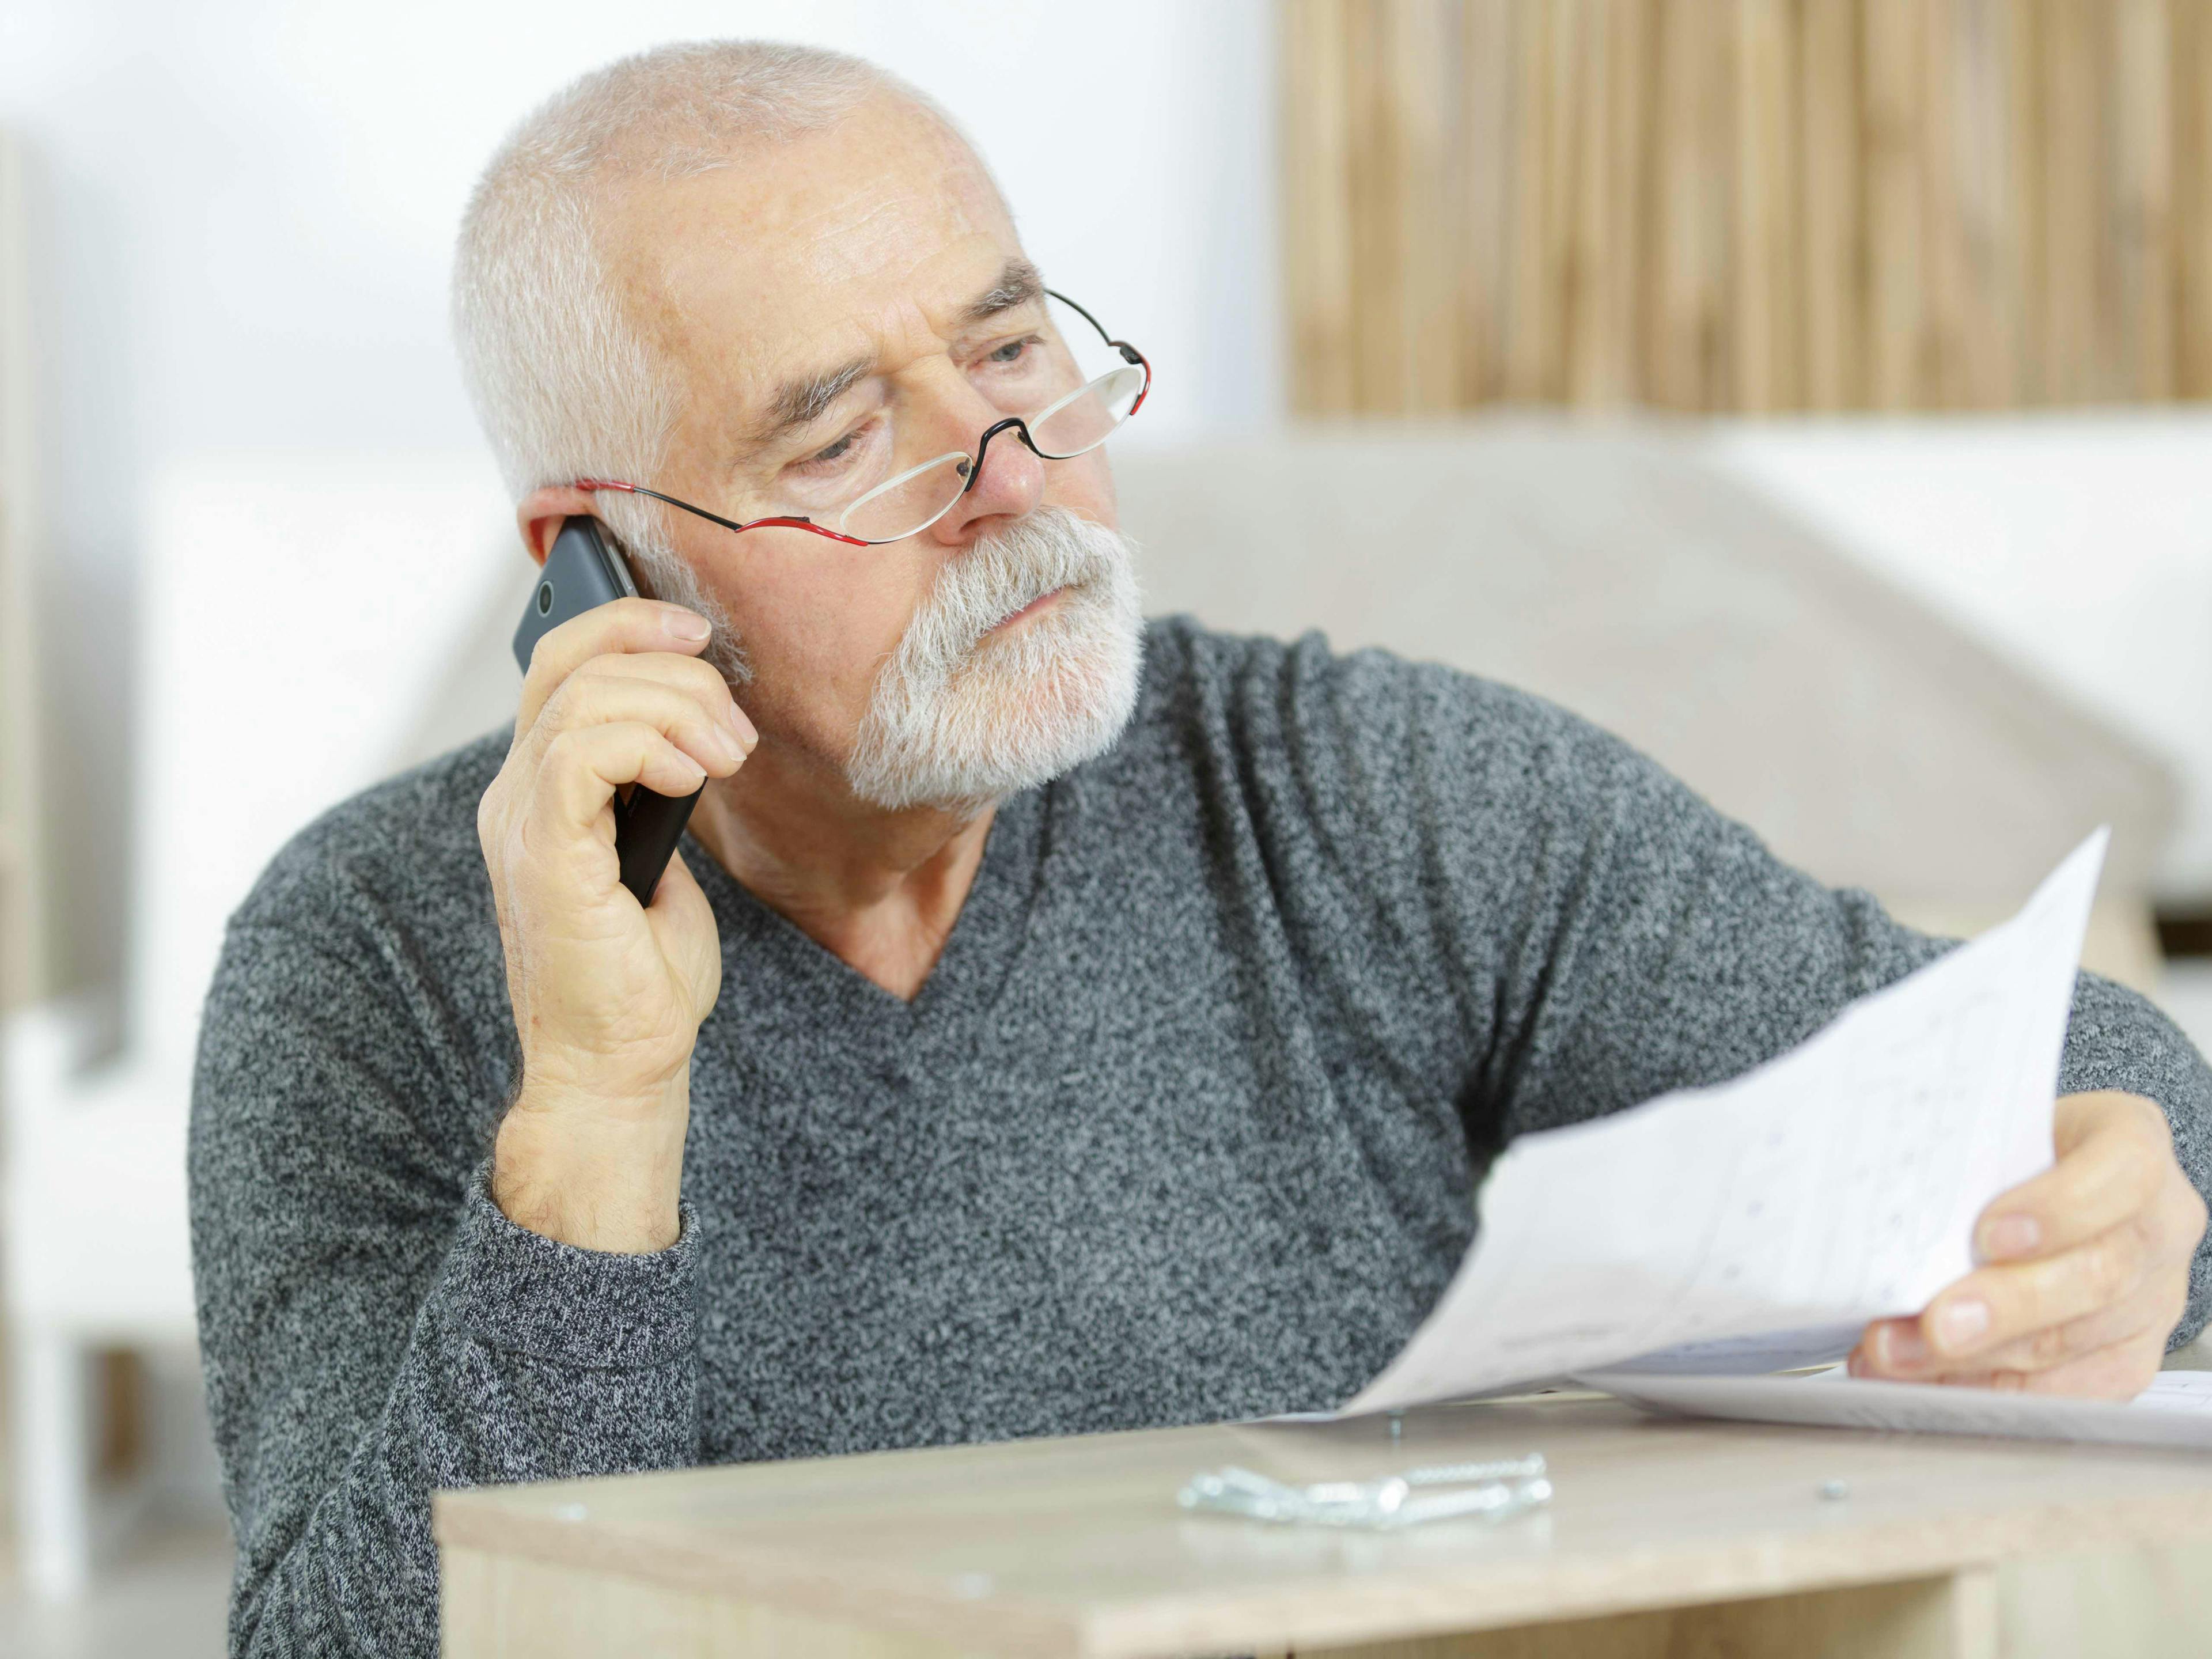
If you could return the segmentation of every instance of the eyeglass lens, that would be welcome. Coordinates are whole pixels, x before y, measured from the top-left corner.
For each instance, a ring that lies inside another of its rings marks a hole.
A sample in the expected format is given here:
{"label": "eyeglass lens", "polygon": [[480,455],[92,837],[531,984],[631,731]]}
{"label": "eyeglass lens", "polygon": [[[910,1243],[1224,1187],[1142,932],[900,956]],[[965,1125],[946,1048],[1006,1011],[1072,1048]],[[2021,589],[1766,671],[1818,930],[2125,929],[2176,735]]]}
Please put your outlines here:
{"label": "eyeglass lens", "polygon": [[[1068,459],[1097,447],[1127,418],[1145,387],[1144,370],[1126,362],[1082,315],[1054,299],[1024,314],[1017,313],[1006,338],[970,371],[970,379],[1001,413],[1023,416],[1037,449],[1048,459]],[[970,456],[963,451],[914,457],[895,430],[864,434],[862,451],[838,477],[806,488],[788,509],[866,541],[890,541],[915,533],[945,513],[967,486]],[[998,441],[1019,441],[1009,432]]]}

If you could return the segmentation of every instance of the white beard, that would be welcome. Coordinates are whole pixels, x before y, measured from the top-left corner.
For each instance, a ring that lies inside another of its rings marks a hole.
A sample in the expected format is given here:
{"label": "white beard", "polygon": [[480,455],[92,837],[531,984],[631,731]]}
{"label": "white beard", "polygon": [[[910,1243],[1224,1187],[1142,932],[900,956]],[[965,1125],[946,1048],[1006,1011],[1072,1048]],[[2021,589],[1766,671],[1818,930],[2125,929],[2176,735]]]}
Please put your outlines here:
{"label": "white beard", "polygon": [[[958,553],[948,562],[880,672],[845,769],[849,786],[860,799],[891,811],[926,805],[965,813],[1057,776],[1109,749],[1127,723],[1137,697],[1142,648],[1141,607],[1130,544],[1120,534],[1059,507],[1042,507]],[[1065,590],[1053,606],[1006,637],[988,637],[991,628],[1054,588]]]}

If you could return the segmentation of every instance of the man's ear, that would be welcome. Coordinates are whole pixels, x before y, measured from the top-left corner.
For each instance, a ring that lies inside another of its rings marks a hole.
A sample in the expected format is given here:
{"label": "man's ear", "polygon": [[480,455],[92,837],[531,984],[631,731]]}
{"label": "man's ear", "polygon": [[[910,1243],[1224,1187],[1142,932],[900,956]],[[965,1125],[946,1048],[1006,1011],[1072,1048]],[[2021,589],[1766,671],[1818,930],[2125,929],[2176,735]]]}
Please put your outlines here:
{"label": "man's ear", "polygon": [[565,520],[575,516],[592,516],[592,493],[571,485],[539,487],[531,492],[516,505],[516,520],[526,550],[537,563],[543,566]]}

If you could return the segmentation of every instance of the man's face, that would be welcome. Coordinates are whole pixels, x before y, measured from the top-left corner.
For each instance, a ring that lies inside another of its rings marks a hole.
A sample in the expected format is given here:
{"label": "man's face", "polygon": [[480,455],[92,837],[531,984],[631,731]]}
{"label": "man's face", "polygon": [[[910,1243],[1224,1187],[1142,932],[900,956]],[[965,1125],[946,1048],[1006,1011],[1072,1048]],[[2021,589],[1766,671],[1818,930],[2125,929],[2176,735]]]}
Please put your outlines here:
{"label": "man's face", "polygon": [[[1005,366],[1047,320],[1009,216],[988,179],[966,150],[921,113],[880,99],[825,131],[744,153],[735,164],[694,178],[635,186],[617,204],[610,252],[629,302],[655,348],[680,368],[687,389],[657,488],[738,520],[795,511],[829,521],[855,453],[921,459],[966,450],[1006,412]],[[913,632],[948,639],[938,678],[990,661],[1003,691],[1016,665],[1032,676],[1054,661],[1079,583],[1012,621],[988,618],[954,627],[938,613],[948,592],[971,611],[995,593],[1024,592],[1020,574],[1000,576],[1055,509],[1109,530],[1116,524],[1111,481],[1102,451],[1048,463],[1006,433],[994,440],[975,485],[929,530],[886,545],[856,548],[796,529],[729,532],[685,514],[670,514],[676,549],[729,615],[755,673],[742,698],[764,738],[841,770],[853,760],[880,675]],[[1091,690],[1038,685],[1042,699],[1084,700]]]}

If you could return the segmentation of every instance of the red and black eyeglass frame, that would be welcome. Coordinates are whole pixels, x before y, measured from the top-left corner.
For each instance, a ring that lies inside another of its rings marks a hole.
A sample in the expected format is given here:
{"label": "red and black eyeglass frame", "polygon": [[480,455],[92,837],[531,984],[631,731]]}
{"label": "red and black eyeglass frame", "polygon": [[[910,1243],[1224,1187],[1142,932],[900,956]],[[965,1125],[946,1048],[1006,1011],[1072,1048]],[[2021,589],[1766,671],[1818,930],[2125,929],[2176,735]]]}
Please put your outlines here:
{"label": "red and black eyeglass frame", "polygon": [[[730,520],[709,510],[635,483],[619,480],[589,478],[575,480],[572,487],[586,492],[611,491],[650,497],[738,533],[757,528],[790,528],[804,530],[848,545],[861,547],[885,544],[848,535],[802,516],[769,516],[743,521]],[[1143,370],[1145,383],[1117,428],[1141,409],[1153,383],[1150,362],[1133,346],[1112,336],[1085,307],[1054,289],[1044,291],[1079,314],[1125,362]],[[984,430],[969,464],[962,495],[973,489],[981,476],[989,442],[1002,432],[1012,431],[1040,459],[1068,459],[1047,455],[1037,445],[1024,416],[1013,416],[997,422]]]}

